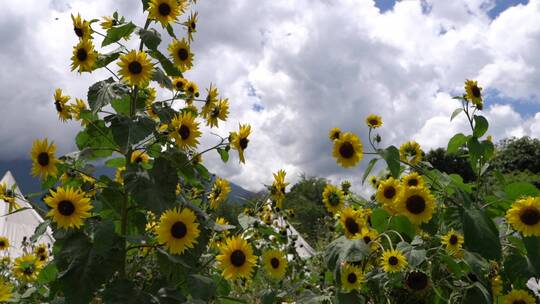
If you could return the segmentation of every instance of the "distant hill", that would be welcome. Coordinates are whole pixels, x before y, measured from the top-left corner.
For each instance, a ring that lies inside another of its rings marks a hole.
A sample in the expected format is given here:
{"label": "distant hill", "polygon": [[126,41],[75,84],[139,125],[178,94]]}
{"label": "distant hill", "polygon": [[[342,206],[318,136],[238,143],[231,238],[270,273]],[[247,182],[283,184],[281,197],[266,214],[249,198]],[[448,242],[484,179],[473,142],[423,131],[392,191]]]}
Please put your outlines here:
{"label": "distant hill", "polygon": [[[16,160],[12,161],[0,161],[0,178],[9,170],[13,175],[18,184],[19,187],[24,194],[27,194],[41,191],[40,186],[40,180],[31,176],[31,169],[32,165],[31,160]],[[229,201],[232,203],[236,203],[241,204],[248,200],[255,198],[258,194],[247,190],[236,184],[230,182],[231,192],[229,196]],[[114,170],[105,166],[98,166],[96,169],[96,175],[106,175],[112,178],[114,177]]]}

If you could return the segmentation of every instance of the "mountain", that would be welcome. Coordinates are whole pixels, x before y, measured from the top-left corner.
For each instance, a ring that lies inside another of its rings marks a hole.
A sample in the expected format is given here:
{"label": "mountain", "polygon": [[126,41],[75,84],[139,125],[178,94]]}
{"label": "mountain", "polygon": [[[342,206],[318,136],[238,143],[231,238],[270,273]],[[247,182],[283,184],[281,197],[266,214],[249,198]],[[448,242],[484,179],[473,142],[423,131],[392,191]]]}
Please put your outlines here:
{"label": "mountain", "polygon": [[[32,164],[31,160],[14,160],[12,161],[0,161],[0,177],[4,175],[5,172],[9,170],[16,180],[20,190],[25,194],[27,194],[41,191],[40,184],[40,180],[31,176],[31,170]],[[238,185],[231,182],[230,184],[231,188],[231,192],[228,200],[233,203],[241,204],[246,201],[257,197],[256,193],[247,190]],[[114,179],[115,170],[104,166],[96,166],[96,175],[106,175]]]}

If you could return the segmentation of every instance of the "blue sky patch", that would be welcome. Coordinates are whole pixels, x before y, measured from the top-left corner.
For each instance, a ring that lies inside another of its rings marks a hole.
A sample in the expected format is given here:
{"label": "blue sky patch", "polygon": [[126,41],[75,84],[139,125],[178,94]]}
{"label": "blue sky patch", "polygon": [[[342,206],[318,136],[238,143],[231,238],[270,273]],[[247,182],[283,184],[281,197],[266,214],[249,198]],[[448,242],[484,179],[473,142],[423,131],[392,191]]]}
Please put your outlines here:
{"label": "blue sky patch", "polygon": [[495,7],[488,11],[488,14],[491,19],[494,19],[498,17],[502,12],[511,7],[514,6],[521,4],[525,5],[528,4],[529,0],[496,0]]}

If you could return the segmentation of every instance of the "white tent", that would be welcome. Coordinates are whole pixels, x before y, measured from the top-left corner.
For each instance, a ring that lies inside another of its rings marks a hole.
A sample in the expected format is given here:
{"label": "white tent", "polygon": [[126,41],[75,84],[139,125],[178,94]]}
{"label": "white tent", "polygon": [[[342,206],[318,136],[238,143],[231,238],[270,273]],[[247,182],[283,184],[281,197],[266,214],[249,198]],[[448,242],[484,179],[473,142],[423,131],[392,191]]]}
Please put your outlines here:
{"label": "white tent", "polygon": [[284,227],[288,226],[287,233],[288,236],[296,236],[295,247],[296,251],[300,257],[304,259],[312,257],[315,253],[315,251],[305,240],[293,226],[287,221],[283,217],[279,216],[277,220],[279,226]]}
{"label": "white tent", "polygon": [[[0,236],[7,237],[10,243],[10,247],[7,252],[11,258],[23,255],[22,241],[25,236],[28,240],[33,235],[37,226],[45,220],[33,209],[28,209],[11,214],[9,214],[9,205],[2,200],[0,200]],[[22,208],[33,208],[30,204],[22,198],[24,197],[19,188],[16,186],[14,188],[15,202]],[[52,231],[48,226],[46,232],[37,239],[37,244],[44,243],[51,245],[55,242],[52,236]],[[17,184],[10,171],[8,171],[0,181],[0,183],[5,183],[8,189],[12,189],[12,186]],[[6,252],[2,252],[1,255],[6,255]]]}

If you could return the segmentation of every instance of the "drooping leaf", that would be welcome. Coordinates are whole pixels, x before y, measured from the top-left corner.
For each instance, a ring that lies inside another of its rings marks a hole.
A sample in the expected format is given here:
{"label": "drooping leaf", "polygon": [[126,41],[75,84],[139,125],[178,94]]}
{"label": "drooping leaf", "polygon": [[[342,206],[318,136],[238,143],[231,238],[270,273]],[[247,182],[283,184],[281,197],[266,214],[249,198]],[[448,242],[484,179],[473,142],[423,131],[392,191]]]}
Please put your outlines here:
{"label": "drooping leaf", "polygon": [[468,137],[461,133],[457,133],[459,134],[454,135],[450,140],[447,147],[447,153],[449,153],[449,154],[457,152],[460,147],[461,147],[467,142],[468,138]]}
{"label": "drooping leaf", "polygon": [[113,100],[118,99],[122,99],[124,95],[129,94],[130,88],[126,84],[116,81],[112,77],[107,79],[93,84],[89,89],[87,97],[90,108],[95,115],[100,109],[108,104]]}
{"label": "drooping leaf", "polygon": [[537,277],[540,276],[540,237],[536,236],[537,237],[524,237],[523,240],[525,247],[527,251],[527,256],[535,271],[534,275]]}
{"label": "drooping leaf", "polygon": [[169,59],[160,52],[157,50],[151,50],[149,53],[152,57],[158,60],[167,74],[168,76],[175,77],[182,77],[182,72],[177,68],[175,66]]}
{"label": "drooping leaf", "polygon": [[362,177],[362,184],[363,184],[368,176],[379,159],[380,158],[375,158],[371,159]]}
{"label": "drooping leaf", "polygon": [[458,115],[463,111],[463,108],[458,108],[454,110],[451,116],[450,121],[451,121]]}
{"label": "drooping leaf", "polygon": [[103,47],[105,46],[116,42],[123,38],[128,36],[135,30],[136,26],[131,22],[125,24],[114,27],[108,30],[106,36],[103,41],[101,46]]}
{"label": "drooping leaf", "polygon": [[117,115],[111,121],[111,129],[113,137],[115,141],[122,150],[127,150],[130,146],[139,142],[151,135],[155,128],[155,124],[153,120],[147,117],[137,117],[134,121],[130,118],[125,116]]}
{"label": "drooping leaf", "polygon": [[78,133],[76,137],[76,143],[78,148],[82,151],[85,149],[87,149],[85,153],[85,158],[92,159],[111,156],[113,152],[116,148],[113,138],[111,130],[107,127],[103,121],[97,121],[87,125],[86,129]]}
{"label": "drooping leaf", "polygon": [[144,30],[146,29],[140,29],[138,32],[139,36],[140,36],[142,41],[147,48],[151,50],[156,50],[159,45],[161,41],[161,36],[157,30],[153,29]]}
{"label": "drooping leaf", "polygon": [[501,251],[502,249],[497,228],[491,219],[481,210],[470,208],[464,210],[462,217],[463,228],[464,232],[465,246],[469,251],[479,253],[484,257],[490,259],[497,260],[501,260]]}
{"label": "drooping leaf", "polygon": [[226,149],[218,148],[217,147],[217,152],[218,152],[222,160],[222,161],[226,163],[227,162],[229,158],[229,154],[227,150]]}
{"label": "drooping leaf", "polygon": [[166,75],[165,74],[161,68],[155,66],[152,78],[152,80],[156,81],[158,83],[168,89],[171,90],[173,89],[173,85],[171,79]]}
{"label": "drooping leaf", "polygon": [[400,170],[400,156],[399,151],[396,147],[392,145],[386,149],[381,151],[381,155],[385,160],[388,166],[388,168],[394,178],[399,178]]}
{"label": "drooping leaf", "polygon": [[479,115],[475,115],[474,118],[474,122],[475,122],[473,134],[475,136],[478,138],[482,137],[485,134],[488,129],[489,125],[487,119],[484,117]]}

